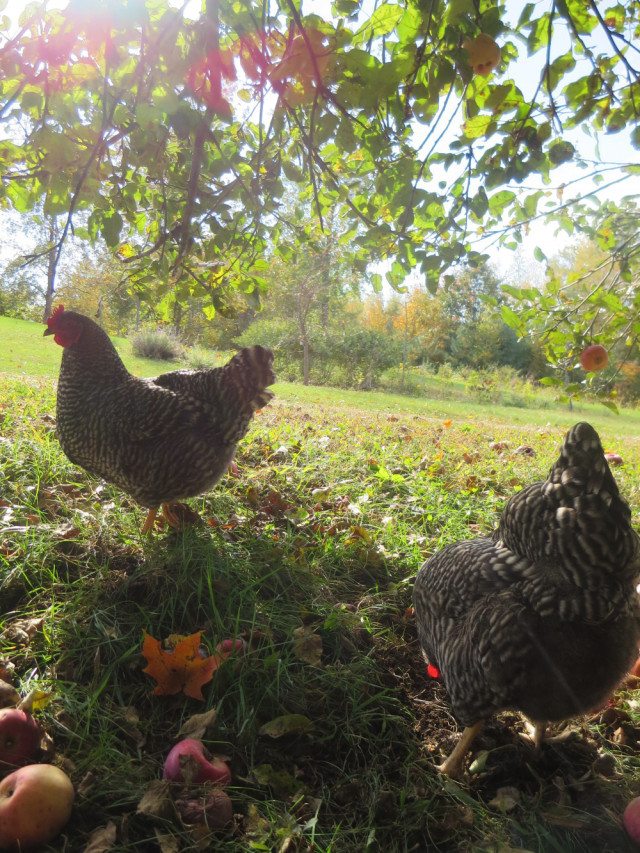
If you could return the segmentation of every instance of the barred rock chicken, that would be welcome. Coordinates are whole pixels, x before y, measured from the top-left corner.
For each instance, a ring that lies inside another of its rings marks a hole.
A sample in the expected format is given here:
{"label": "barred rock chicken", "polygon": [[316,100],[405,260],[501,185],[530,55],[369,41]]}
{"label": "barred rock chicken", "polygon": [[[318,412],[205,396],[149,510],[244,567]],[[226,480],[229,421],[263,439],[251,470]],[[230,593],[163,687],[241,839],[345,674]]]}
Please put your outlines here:
{"label": "barred rock chicken", "polygon": [[172,506],[173,502],[200,494],[212,487],[224,473],[232,459],[237,442],[245,435],[254,412],[265,405],[274,395],[265,388],[275,381],[272,352],[258,345],[242,349],[223,367],[203,370],[170,372],[153,379],[136,378],[128,372],[106,333],[91,319],[59,306],[48,320],[44,335],[54,335],[55,342],[64,348],[57,392],[57,433],[63,450],[72,462],[118,486],[142,505],[151,508],[142,532],[151,531],[160,504],[169,525],[179,526]]}
{"label": "barred rock chicken", "polygon": [[494,535],[449,545],[425,563],[415,579],[414,601],[419,640],[431,674],[442,677],[456,718],[466,727],[455,749],[439,769],[449,776],[461,776],[466,752],[488,716],[506,708],[522,712],[534,725],[534,742],[539,746],[548,721],[559,721],[595,708],[607,698],[637,657],[640,634],[640,610],[636,588],[640,568],[640,540],[630,525],[630,508],[621,497],[595,430],[588,423],[578,423],[568,432],[559,456],[546,481],[528,486],[509,500]]}

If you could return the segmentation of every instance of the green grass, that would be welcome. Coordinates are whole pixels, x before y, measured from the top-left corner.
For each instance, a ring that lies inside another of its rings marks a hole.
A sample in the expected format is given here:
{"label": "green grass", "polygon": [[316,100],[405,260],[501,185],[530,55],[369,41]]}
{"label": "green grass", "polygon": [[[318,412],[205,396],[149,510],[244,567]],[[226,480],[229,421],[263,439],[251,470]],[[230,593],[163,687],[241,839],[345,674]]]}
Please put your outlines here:
{"label": "green grass", "polygon": [[[511,424],[519,428],[548,426],[567,428],[580,419],[588,420],[611,441],[640,434],[640,409],[624,409],[617,415],[598,403],[578,402],[571,412],[565,404],[553,403],[546,391],[539,395],[544,408],[521,408],[460,400],[463,390],[459,382],[432,378],[434,397],[422,398],[379,392],[368,392],[309,386],[279,381],[274,387],[276,396],[293,404],[320,404],[324,406],[376,413],[403,413],[439,420],[453,419],[461,423],[482,421],[490,426]],[[0,317],[0,375],[57,377],[62,350],[49,338],[42,337],[43,326],[29,321]],[[152,376],[171,370],[191,367],[187,361],[168,362],[134,357],[129,340],[114,338],[114,342],[128,369],[137,375]],[[448,387],[452,390],[452,399],[443,399]],[[202,362],[202,353],[198,350],[198,364]]]}
{"label": "green grass", "polygon": [[[159,532],[149,541],[138,534],[144,513],[119,491],[97,482],[65,459],[55,438],[53,381],[60,351],[36,324],[1,321],[0,336],[10,328],[23,340],[15,357],[25,373],[7,368],[4,336],[0,368],[0,410],[0,659],[15,666],[13,680],[23,694],[36,687],[52,693],[51,703],[38,714],[56,749],[53,757],[80,787],[71,823],[49,850],[82,850],[93,830],[114,820],[119,833],[113,851],[156,850],[155,830],[173,837],[180,849],[333,853],[424,851],[632,851],[616,817],[629,797],[640,793],[637,700],[631,692],[618,697],[622,723],[583,724],[576,742],[544,748],[539,758],[517,742],[518,719],[506,713],[492,723],[477,746],[490,752],[486,768],[463,785],[443,781],[432,765],[450,749],[456,731],[442,686],[426,680],[410,616],[411,582],[424,558],[446,543],[490,530],[513,490],[547,474],[565,425],[587,415],[626,459],[615,474],[638,519],[640,507],[640,440],[633,435],[634,412],[617,419],[608,413],[512,410],[278,384],[276,401],[259,414],[238,453],[239,478],[228,474],[212,493],[192,502],[206,524],[177,535]],[[161,776],[162,762],[185,719],[217,706],[217,722],[205,740],[210,750],[230,758],[235,826],[204,840],[172,814],[154,820],[135,811],[146,786]],[[159,638],[202,630],[208,649],[227,636],[243,636],[249,645],[245,656],[225,663],[204,690],[205,701],[155,696],[140,653],[144,629]],[[311,732],[275,740],[259,733],[261,725],[283,714],[304,714],[313,723]],[[308,664],[296,656],[293,631],[306,625],[323,641],[320,666]],[[507,816],[489,805],[500,786],[517,786],[521,803]],[[603,777],[592,766],[601,753],[614,755],[615,776]],[[124,352],[130,368],[148,375],[167,369],[167,363],[135,365]],[[29,639],[14,629],[33,617],[42,619]],[[525,441],[536,451],[533,459],[513,452]],[[488,444],[506,438],[510,447],[499,456]],[[614,731],[624,725],[628,746]]]}
{"label": "green grass", "polygon": [[[62,353],[62,349],[55,344],[52,337],[43,337],[44,325],[30,321],[4,317],[0,317],[0,340],[2,348],[0,355],[0,373],[16,376],[56,376],[58,372]],[[188,367],[187,361],[170,361],[139,358],[133,355],[130,340],[114,337],[114,342],[128,369],[140,376],[153,376],[165,371]]]}

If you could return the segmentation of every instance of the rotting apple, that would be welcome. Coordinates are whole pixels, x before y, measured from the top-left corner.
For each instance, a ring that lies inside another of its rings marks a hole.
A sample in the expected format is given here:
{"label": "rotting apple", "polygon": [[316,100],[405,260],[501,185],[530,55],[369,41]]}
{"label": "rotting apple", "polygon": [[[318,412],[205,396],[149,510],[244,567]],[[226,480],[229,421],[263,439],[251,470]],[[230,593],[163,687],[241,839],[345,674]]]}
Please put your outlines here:
{"label": "rotting apple", "polygon": [[580,363],[583,369],[588,372],[595,372],[603,370],[607,366],[609,358],[608,353],[604,346],[597,344],[592,344],[584,349],[580,356]]}
{"label": "rotting apple", "polygon": [[32,764],[17,769],[0,781],[0,849],[19,850],[40,847],[56,837],[70,819],[74,798],[74,788],[68,776],[60,768],[47,764]]}
{"label": "rotting apple", "polygon": [[40,727],[36,720],[29,713],[17,708],[1,708],[0,713],[0,773],[6,772],[33,761],[39,750],[42,735]]}
{"label": "rotting apple", "polygon": [[473,38],[467,38],[463,43],[463,47],[467,53],[469,63],[475,74],[486,77],[498,66],[501,56],[501,52],[500,48],[493,38],[485,33],[481,33]]}
{"label": "rotting apple", "polygon": [[230,656],[236,654],[243,654],[246,650],[247,644],[245,640],[241,638],[231,638],[220,641],[216,646],[216,652],[217,652],[226,656]]}
{"label": "rotting apple", "polygon": [[231,777],[230,769],[224,760],[209,755],[202,741],[192,738],[186,738],[179,742],[170,750],[164,763],[163,778],[170,781],[185,784],[200,784],[206,782],[210,782],[221,785],[229,784]]}
{"label": "rotting apple", "polygon": [[631,800],[627,805],[623,813],[622,821],[625,829],[630,838],[637,844],[640,844],[640,796]]}
{"label": "rotting apple", "polygon": [[177,799],[176,807],[185,824],[204,824],[212,830],[218,830],[226,828],[233,821],[233,804],[226,792],[217,788],[211,788],[203,796],[197,799]]}

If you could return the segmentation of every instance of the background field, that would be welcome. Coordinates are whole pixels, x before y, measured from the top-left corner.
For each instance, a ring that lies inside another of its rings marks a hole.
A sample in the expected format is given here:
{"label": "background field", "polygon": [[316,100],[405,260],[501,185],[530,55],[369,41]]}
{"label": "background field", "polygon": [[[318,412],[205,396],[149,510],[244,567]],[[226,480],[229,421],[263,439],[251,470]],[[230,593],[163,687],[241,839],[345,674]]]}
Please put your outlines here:
{"label": "background field", "polygon": [[[94,830],[114,820],[119,838],[111,850],[340,851],[631,851],[618,819],[628,797],[640,794],[638,746],[640,717],[637,691],[620,692],[615,709],[572,724],[575,734],[537,756],[517,737],[522,723],[511,713],[494,720],[477,744],[487,761],[464,785],[442,780],[432,767],[453,745],[458,730],[441,686],[424,676],[409,607],[413,577],[426,557],[450,541],[491,531],[507,498],[524,485],[547,474],[566,426],[584,417],[601,429],[605,444],[625,457],[615,474],[638,523],[640,508],[640,417],[633,411],[617,416],[601,407],[582,405],[572,413],[543,397],[546,408],[535,410],[276,384],[277,399],[260,413],[238,452],[238,476],[227,475],[212,493],[192,502],[204,523],[178,536],[161,530],[150,540],[139,535],[144,512],[117,490],[95,481],[64,458],[54,433],[54,385],[61,352],[39,325],[0,318],[0,653],[22,693],[38,687],[53,696],[40,716],[55,745],[55,757],[79,787],[76,810],[64,838],[50,850],[81,850]],[[219,719],[205,740],[212,751],[228,756],[233,772],[234,825],[228,832],[201,839],[172,815],[153,819],[135,812],[147,784],[160,777],[162,761],[186,717],[217,706]],[[160,638],[202,630],[208,649],[225,637],[242,636],[248,643],[247,655],[225,663],[204,690],[205,701],[155,697],[140,654],[143,629]],[[305,714],[312,730],[274,740],[259,732],[263,724],[282,714]],[[316,666],[302,659],[293,633],[302,627],[320,639],[322,654]],[[165,362],[135,361],[125,341],[117,342],[130,369],[146,376],[170,369]],[[499,792],[507,785],[516,788],[514,808],[503,814]],[[532,447],[534,457],[515,452],[522,443]],[[509,443],[499,452],[489,446],[498,439]]]}

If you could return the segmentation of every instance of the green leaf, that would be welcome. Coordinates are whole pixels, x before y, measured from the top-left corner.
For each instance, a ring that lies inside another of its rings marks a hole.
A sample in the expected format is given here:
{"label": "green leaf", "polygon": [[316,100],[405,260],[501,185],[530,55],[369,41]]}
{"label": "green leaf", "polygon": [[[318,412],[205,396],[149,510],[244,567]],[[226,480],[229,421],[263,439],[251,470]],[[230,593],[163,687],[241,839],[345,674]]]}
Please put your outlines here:
{"label": "green leaf", "polygon": [[101,233],[107,245],[112,248],[118,245],[123,224],[122,216],[116,211],[111,211],[110,213],[104,214],[102,220]]}
{"label": "green leaf", "polygon": [[495,123],[492,116],[484,115],[478,115],[465,121],[463,127],[465,135],[468,139],[475,139],[487,135],[490,128],[495,130]]}
{"label": "green leaf", "polygon": [[306,734],[313,730],[313,722],[307,717],[300,714],[289,714],[280,716],[261,726],[258,733],[276,739],[286,735],[295,734]]}
{"label": "green leaf", "polygon": [[404,10],[401,6],[389,3],[384,3],[376,9],[368,20],[364,22],[360,28],[354,35],[353,44],[361,44],[367,41],[373,36],[377,37],[390,34],[404,15]]}
{"label": "green leaf", "polygon": [[575,153],[575,148],[571,143],[565,140],[556,140],[550,145],[548,153],[549,158],[554,165],[559,165],[572,159]]}

